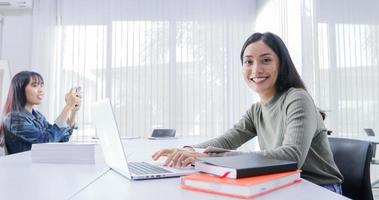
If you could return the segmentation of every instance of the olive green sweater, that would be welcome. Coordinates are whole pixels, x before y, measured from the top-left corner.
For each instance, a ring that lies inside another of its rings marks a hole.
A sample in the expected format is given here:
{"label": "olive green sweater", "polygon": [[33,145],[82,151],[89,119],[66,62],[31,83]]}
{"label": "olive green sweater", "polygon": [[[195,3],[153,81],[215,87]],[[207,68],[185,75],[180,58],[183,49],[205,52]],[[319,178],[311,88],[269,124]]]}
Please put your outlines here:
{"label": "olive green sweater", "polygon": [[[326,129],[320,114],[311,97],[306,90],[291,88],[287,91],[276,95],[268,103],[255,103],[252,106],[233,128],[230,129],[225,133],[217,138],[192,146],[198,148],[204,148],[211,146],[229,149],[236,149],[249,140],[257,136],[261,150],[260,152],[255,152],[270,158],[289,160],[298,162],[298,168],[302,170],[302,177],[316,184],[325,184],[340,183],[344,180],[335,163],[326,134]],[[229,152],[220,155],[227,156],[247,152]]]}

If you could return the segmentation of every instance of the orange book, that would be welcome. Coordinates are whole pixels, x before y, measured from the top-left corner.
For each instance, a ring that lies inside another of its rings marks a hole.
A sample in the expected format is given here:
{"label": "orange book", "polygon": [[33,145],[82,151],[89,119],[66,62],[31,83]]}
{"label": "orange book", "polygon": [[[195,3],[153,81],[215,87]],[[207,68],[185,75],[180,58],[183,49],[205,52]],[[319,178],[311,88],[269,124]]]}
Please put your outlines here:
{"label": "orange book", "polygon": [[221,177],[203,173],[198,173],[187,176],[181,177],[181,187],[184,189],[192,190],[222,195],[240,198],[252,198],[293,184],[301,181],[300,174],[301,170],[296,170],[294,171],[277,173],[266,175],[257,176],[245,178],[235,179],[223,178]]}

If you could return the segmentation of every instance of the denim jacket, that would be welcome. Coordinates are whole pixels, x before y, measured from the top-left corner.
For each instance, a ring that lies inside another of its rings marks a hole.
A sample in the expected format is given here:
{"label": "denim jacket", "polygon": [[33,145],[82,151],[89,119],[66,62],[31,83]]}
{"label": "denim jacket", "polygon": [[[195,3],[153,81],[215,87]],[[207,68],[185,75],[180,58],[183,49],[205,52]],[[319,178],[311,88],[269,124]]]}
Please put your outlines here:
{"label": "denim jacket", "polygon": [[5,143],[9,154],[11,154],[30,150],[33,143],[37,143],[58,142],[67,142],[72,133],[73,129],[71,128],[60,128],[57,124],[51,125],[41,113],[33,109],[31,113],[25,109],[18,112],[12,112],[7,115],[4,120],[4,127]]}

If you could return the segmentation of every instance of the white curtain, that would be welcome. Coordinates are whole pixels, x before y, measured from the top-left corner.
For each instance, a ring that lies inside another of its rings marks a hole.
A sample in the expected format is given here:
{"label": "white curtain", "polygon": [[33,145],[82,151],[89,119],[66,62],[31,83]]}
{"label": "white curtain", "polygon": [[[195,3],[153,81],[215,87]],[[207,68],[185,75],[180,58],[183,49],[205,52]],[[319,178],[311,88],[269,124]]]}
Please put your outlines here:
{"label": "white curtain", "polygon": [[338,134],[347,136],[360,135],[365,134],[362,128],[373,128],[377,133],[379,130],[379,88],[379,15],[377,11],[379,7],[379,2],[375,0],[365,0],[361,1],[343,0],[329,1],[324,0],[320,1],[310,1],[308,8],[313,11],[313,24],[312,29],[305,30],[305,33],[312,33],[314,40],[313,48],[314,64],[313,70],[309,71],[313,76],[313,80],[309,82],[313,87],[313,91],[317,102],[321,106],[330,111],[328,124],[330,128]]}
{"label": "white curtain", "polygon": [[78,123],[80,128],[73,138],[79,140],[96,135],[92,123],[90,106],[91,102],[104,98],[111,98],[117,123],[122,136],[149,136],[153,128],[176,128],[178,136],[214,136],[222,133],[233,125],[257,98],[245,85],[242,78],[239,56],[240,50],[245,39],[254,32],[255,1],[247,0],[193,0],[59,0],[55,2],[44,0],[35,1],[34,20],[34,30],[33,59],[36,70],[43,73],[48,91],[48,103],[41,107],[51,121],[58,115],[64,104],[63,94],[72,86],[81,86],[83,91],[83,105]]}
{"label": "white curtain", "polygon": [[378,2],[374,0],[353,1],[349,0],[328,1],[324,0],[208,0],[204,1],[166,0],[95,0],[59,0],[55,1],[43,0],[36,0],[33,16],[33,30],[32,60],[36,70],[42,73],[46,80],[48,91],[46,102],[41,108],[51,121],[58,115],[64,104],[63,95],[72,86],[83,86],[83,107],[80,114],[79,124],[80,128],[73,139],[80,139],[95,135],[91,118],[90,102],[107,97],[111,99],[114,109],[117,122],[122,136],[148,136],[153,128],[175,128],[180,136],[214,136],[222,133],[234,124],[251,104],[257,101],[257,97],[243,83],[239,58],[240,49],[245,39],[255,31],[271,31],[281,36],[287,45],[295,64],[304,80],[318,107],[327,111],[326,125],[337,135],[362,135],[362,128],[372,128],[379,132],[379,88],[379,15],[375,8],[379,7]]}
{"label": "white curtain", "polygon": [[364,135],[363,128],[372,128],[379,133],[379,24],[379,15],[377,11],[379,7],[379,2],[375,0],[364,0],[360,1],[346,0],[336,0],[332,1],[324,0],[258,0],[257,5],[257,31],[273,31],[282,37],[286,43],[300,73],[315,101],[317,106],[327,111],[326,125],[335,135],[348,136]]}
{"label": "white curtain", "polygon": [[[64,95],[55,93],[61,86],[55,81],[59,76],[58,71],[56,67],[58,62],[57,60],[60,50],[57,41],[58,28],[57,27],[57,5],[55,1],[47,0],[36,0],[33,7],[32,42],[32,57],[31,55],[32,63],[31,70],[39,72],[43,77],[46,84],[47,94],[44,98],[44,103],[39,106],[45,115],[49,117],[52,122],[58,115],[57,109],[63,109],[63,105],[61,101],[64,97]],[[59,105],[55,102],[59,102],[62,104]]]}
{"label": "white curtain", "polygon": [[[317,92],[320,103],[331,110],[332,115],[330,121],[331,127],[343,134],[350,135],[359,134],[363,134],[362,128],[372,128],[377,132],[379,132],[379,52],[379,2],[374,0],[356,1],[340,1],[322,1],[317,5],[317,26],[314,31],[317,36],[318,46],[318,67],[315,72],[319,85]],[[336,17],[331,14],[335,12],[339,12]]]}

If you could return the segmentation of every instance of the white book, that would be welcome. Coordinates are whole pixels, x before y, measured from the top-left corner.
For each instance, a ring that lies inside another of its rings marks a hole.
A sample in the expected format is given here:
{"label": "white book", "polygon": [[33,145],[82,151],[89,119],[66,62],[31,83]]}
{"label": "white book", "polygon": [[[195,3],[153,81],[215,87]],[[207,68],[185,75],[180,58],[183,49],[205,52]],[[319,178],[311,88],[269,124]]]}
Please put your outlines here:
{"label": "white book", "polygon": [[31,149],[32,159],[32,163],[49,163],[72,164],[94,164],[100,162],[102,158],[101,156],[101,152],[99,152],[99,145],[95,143],[40,143],[38,144],[33,144]]}

